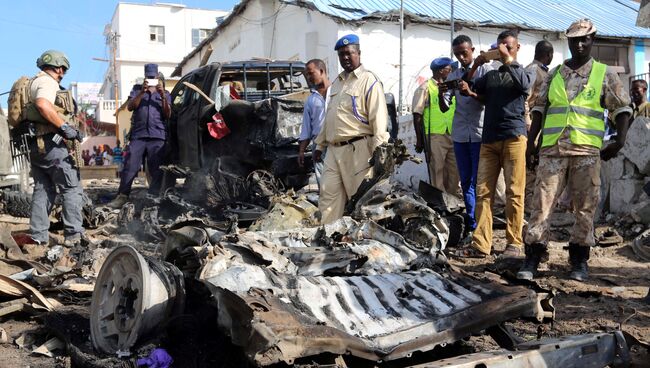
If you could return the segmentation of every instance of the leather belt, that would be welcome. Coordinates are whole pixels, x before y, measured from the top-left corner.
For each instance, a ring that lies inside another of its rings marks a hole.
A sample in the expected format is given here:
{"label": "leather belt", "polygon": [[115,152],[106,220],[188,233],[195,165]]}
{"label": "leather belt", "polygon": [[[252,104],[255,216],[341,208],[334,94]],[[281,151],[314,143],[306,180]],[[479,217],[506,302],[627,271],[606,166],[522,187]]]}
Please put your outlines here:
{"label": "leather belt", "polygon": [[358,136],[360,137],[355,137],[346,141],[334,143],[331,143],[332,146],[339,147],[354,143],[355,142],[366,138],[367,137],[373,137],[371,136]]}

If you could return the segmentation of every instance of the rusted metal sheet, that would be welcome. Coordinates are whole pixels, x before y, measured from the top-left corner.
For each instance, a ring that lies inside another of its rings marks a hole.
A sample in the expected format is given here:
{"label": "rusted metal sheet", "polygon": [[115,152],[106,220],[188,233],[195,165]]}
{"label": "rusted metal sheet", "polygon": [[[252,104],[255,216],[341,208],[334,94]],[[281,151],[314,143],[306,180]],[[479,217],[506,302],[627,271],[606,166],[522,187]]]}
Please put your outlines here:
{"label": "rusted metal sheet", "polygon": [[[431,350],[436,346],[457,341],[473,333],[507,320],[524,316],[537,318],[540,310],[538,296],[534,291],[521,287],[508,287],[485,280],[480,280],[444,267],[434,267],[405,272],[383,272],[381,262],[359,274],[328,275],[332,269],[326,261],[319,270],[318,263],[312,261],[309,276],[301,275],[301,268],[289,261],[301,248],[283,248],[275,245],[270,252],[260,252],[260,243],[240,240],[236,244],[226,244],[204,267],[199,278],[209,286],[218,305],[220,327],[230,335],[234,343],[242,347],[252,361],[263,366],[281,362],[292,364],[297,359],[326,353],[349,354],[372,361],[391,360],[410,356],[413,352]],[[323,260],[335,253],[335,249],[327,246],[309,250],[309,257]],[[378,257],[386,251],[375,247]],[[339,267],[336,272],[346,272]]]}

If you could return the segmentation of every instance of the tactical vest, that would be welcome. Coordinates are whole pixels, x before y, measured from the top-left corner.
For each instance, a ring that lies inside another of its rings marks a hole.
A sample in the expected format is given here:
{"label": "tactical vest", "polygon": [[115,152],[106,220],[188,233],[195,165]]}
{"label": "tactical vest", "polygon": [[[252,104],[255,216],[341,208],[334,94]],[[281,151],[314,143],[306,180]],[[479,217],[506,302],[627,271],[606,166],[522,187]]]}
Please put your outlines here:
{"label": "tactical vest", "polygon": [[[54,105],[55,110],[64,121],[75,128],[78,126],[74,117],[75,109],[74,99],[70,90],[61,90],[56,93]],[[36,123],[36,136],[41,136],[50,133],[57,133],[59,129],[42,117],[35,104],[30,93],[29,96],[29,100],[25,107],[26,115],[25,113],[26,121]],[[30,83],[30,90],[31,88],[31,83],[35,78]]]}
{"label": "tactical vest", "polygon": [[429,79],[428,82],[429,105],[423,112],[423,118],[425,134],[451,134],[453,118],[455,110],[455,98],[453,97],[448,111],[443,113],[439,107],[439,99],[438,86],[433,80]]}
{"label": "tactical vest", "polygon": [[572,143],[578,145],[588,145],[600,148],[605,134],[604,109],[600,103],[602,88],[606,72],[606,65],[598,62],[594,61],[587,85],[583,89],[570,103],[568,100],[564,80],[558,69],[553,78],[549,87],[548,98],[550,104],[547,111],[544,125],[542,147],[554,146],[565,129],[570,128],[569,135]]}

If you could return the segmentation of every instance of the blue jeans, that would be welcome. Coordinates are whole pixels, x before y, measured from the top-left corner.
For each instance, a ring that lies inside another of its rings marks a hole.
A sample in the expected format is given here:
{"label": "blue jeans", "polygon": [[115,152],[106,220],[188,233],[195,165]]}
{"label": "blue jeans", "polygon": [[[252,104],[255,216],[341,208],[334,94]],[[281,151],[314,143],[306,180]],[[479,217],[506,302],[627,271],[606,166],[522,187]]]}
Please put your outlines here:
{"label": "blue jeans", "polygon": [[477,178],[481,144],[480,142],[472,142],[462,143],[454,142],[454,150],[465,204],[468,221],[467,225],[469,229],[473,231],[476,227],[475,211],[476,199],[476,190]]}

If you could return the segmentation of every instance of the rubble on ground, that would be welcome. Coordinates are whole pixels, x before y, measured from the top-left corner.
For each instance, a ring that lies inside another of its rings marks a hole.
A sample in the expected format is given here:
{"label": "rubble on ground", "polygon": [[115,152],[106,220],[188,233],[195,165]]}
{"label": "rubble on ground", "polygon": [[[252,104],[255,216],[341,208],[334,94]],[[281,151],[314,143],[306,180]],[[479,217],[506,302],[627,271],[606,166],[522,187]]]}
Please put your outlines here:
{"label": "rubble on ground", "polygon": [[650,200],[643,188],[650,184],[650,149],[647,143],[650,138],[650,118],[638,117],[632,123],[628,131],[625,145],[616,157],[602,163],[603,178],[605,182],[605,187],[603,193],[605,207],[609,212],[617,214],[632,214],[637,222],[641,222],[647,225],[650,221]]}
{"label": "rubble on ground", "polygon": [[627,133],[625,145],[621,151],[625,157],[631,161],[636,167],[640,173],[647,176],[650,175],[650,147],[647,145],[650,140],[650,118],[642,117],[637,117],[631,124]]}

